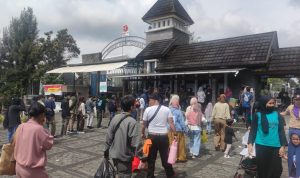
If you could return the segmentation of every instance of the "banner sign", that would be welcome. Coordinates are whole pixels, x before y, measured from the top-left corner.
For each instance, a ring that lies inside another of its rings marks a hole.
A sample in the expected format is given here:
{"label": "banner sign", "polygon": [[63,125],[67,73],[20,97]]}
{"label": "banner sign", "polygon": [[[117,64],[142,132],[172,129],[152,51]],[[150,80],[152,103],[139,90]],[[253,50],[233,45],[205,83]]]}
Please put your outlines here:
{"label": "banner sign", "polygon": [[107,92],[107,82],[100,82],[99,91],[100,93],[105,92]]}
{"label": "banner sign", "polygon": [[52,85],[44,85],[43,88],[44,86],[44,91],[45,95],[49,95],[51,94],[58,95],[62,95],[62,91],[63,85],[59,84],[54,84]]}

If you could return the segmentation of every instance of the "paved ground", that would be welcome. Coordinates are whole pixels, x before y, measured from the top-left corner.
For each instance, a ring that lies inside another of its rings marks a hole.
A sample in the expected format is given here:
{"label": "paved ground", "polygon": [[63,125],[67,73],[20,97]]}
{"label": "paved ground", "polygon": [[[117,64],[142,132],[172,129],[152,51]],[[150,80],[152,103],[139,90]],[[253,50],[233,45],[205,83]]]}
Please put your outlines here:
{"label": "paved ground", "polygon": [[[103,155],[103,145],[107,129],[94,129],[90,130],[86,130],[86,134],[69,135],[55,140],[55,144],[51,151],[48,152],[48,158],[47,171],[52,178],[82,178],[93,177],[94,174],[99,164],[100,160]],[[175,171],[179,173],[179,177],[197,178],[195,177],[204,178],[218,178],[233,177],[237,169],[240,158],[239,152],[242,150],[241,145],[241,141],[234,143],[233,151],[231,152],[232,158],[226,159],[223,157],[223,153],[214,151],[214,147],[212,143],[212,135],[210,135],[207,143],[201,145],[201,153],[200,157],[192,160],[190,159],[185,163],[177,163],[174,165]],[[165,177],[159,158],[156,163],[156,174],[158,178],[162,178]],[[0,132],[0,144],[1,146],[6,139],[6,132],[1,127]],[[245,130],[241,128],[238,128],[237,136],[240,140]],[[283,161],[284,169],[283,178],[287,177],[287,168],[286,161]],[[57,133],[59,133],[61,126],[59,116],[57,116],[58,124],[57,129]],[[107,119],[105,119],[104,124],[107,125]]]}

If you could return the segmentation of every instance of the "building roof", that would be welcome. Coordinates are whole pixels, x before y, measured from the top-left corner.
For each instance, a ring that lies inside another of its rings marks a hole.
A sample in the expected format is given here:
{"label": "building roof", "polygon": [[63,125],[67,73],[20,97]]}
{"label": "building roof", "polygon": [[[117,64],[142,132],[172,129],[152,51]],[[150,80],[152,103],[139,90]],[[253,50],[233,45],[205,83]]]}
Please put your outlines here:
{"label": "building roof", "polygon": [[162,40],[150,42],[137,56],[136,58],[141,59],[157,59],[161,58],[164,54],[168,52],[168,51],[173,45],[175,41],[175,39],[165,39],[167,40]]}
{"label": "building roof", "polygon": [[278,48],[277,37],[277,32],[269,32],[265,33],[243,36],[230,38],[210,41],[175,46],[169,51],[163,59],[159,61],[157,71],[173,71],[210,69],[223,68],[248,67],[260,65],[266,65],[268,61],[271,52],[271,48]]}
{"label": "building roof", "polygon": [[194,23],[192,19],[186,11],[178,0],[158,0],[151,8],[143,17],[142,19],[145,21],[169,15],[175,15],[179,17],[190,25],[191,25]]}
{"label": "building roof", "polygon": [[291,74],[289,75],[298,74],[299,76],[300,72],[300,47],[291,47],[287,48],[280,48],[274,51],[271,58],[270,63],[268,70],[268,73],[273,74]]}

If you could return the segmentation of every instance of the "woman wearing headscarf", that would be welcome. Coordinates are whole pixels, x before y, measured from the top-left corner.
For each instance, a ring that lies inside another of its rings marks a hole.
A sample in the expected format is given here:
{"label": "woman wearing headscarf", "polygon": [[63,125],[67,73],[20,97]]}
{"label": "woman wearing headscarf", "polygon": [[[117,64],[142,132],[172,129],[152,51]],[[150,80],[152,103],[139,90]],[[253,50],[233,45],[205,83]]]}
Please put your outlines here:
{"label": "woman wearing headscarf", "polygon": [[202,108],[202,112],[204,112],[205,107],[204,107],[206,95],[205,96],[205,92],[204,92],[202,87],[199,87],[197,94],[197,98],[199,103],[201,104]]}
{"label": "woman wearing headscarf", "polygon": [[[295,134],[299,136],[300,138],[300,95],[295,95],[294,100],[293,99],[294,104],[290,105],[284,112],[281,112],[281,115],[286,116],[284,115],[288,115],[290,116],[289,125],[289,136],[291,139],[292,134]],[[296,173],[296,177],[300,177],[300,147],[295,147],[290,141],[288,145],[288,161],[289,173],[291,173],[291,170],[294,163],[296,168],[297,166]],[[296,160],[293,159],[294,155],[296,156]]]}
{"label": "woman wearing headscarf", "polygon": [[281,158],[284,154],[285,147],[287,143],[284,130],[284,120],[280,115],[275,109],[275,100],[270,97],[264,96],[260,98],[258,111],[254,115],[253,119],[251,123],[251,127],[248,142],[248,148],[249,154],[253,154],[253,144],[255,143],[256,154],[257,172],[257,178],[280,178],[282,171],[282,162]]}
{"label": "woman wearing headscarf", "polygon": [[182,112],[180,108],[179,101],[179,96],[177,95],[173,95],[171,98],[169,105],[169,107],[173,116],[173,119],[176,130],[176,132],[169,132],[168,135],[170,145],[171,145],[173,141],[175,136],[177,136],[178,145],[178,149],[177,160],[181,162],[183,162],[187,161],[186,154],[185,139],[185,135],[183,134],[188,132],[188,128],[186,126],[184,122],[184,117]]}
{"label": "woman wearing headscarf", "polygon": [[213,106],[211,102],[209,102],[206,107],[205,112],[205,117],[207,121],[206,126],[207,133],[209,134],[211,133],[211,129],[212,115]]}
{"label": "woman wearing headscarf", "polygon": [[227,119],[231,119],[229,106],[226,102],[226,96],[223,94],[221,94],[219,98],[219,101],[214,105],[212,113],[212,117],[214,124],[215,131],[214,142],[215,147],[216,151],[219,151],[220,149],[223,151],[225,151],[225,141],[224,143],[225,135],[225,129],[226,121]]}
{"label": "woman wearing headscarf", "polygon": [[14,150],[14,155],[16,162],[16,176],[19,178],[48,178],[48,176],[45,167],[46,167],[47,159],[46,151],[51,149],[53,145],[53,136],[43,127],[46,121],[46,115],[45,117],[46,108],[41,104],[35,101],[30,107],[28,113],[30,118],[27,122],[20,125],[17,130],[16,143]]}
{"label": "woman wearing headscarf", "polygon": [[186,125],[187,123],[189,130],[190,128],[189,138],[190,142],[189,143],[189,148],[192,158],[195,158],[200,155],[199,154],[201,143],[200,135],[201,129],[201,121],[202,117],[201,106],[197,101],[198,100],[194,97],[193,97],[190,102],[190,106],[187,108],[186,113]]}

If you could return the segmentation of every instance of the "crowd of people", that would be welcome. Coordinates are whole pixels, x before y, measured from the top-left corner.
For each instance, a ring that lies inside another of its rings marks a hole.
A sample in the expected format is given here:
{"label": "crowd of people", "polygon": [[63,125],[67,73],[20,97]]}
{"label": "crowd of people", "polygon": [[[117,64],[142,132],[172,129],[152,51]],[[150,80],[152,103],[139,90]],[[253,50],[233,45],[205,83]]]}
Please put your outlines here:
{"label": "crowd of people", "polygon": [[[276,107],[276,99],[269,96],[260,95],[256,102],[254,90],[247,86],[239,95],[239,102],[232,103],[232,93],[230,89],[219,95],[217,101],[213,106],[210,87],[206,88],[205,92],[201,86],[195,95],[171,94],[169,90],[162,94],[158,89],[151,91],[144,91],[140,96],[130,95],[122,97],[118,103],[115,95],[108,99],[103,94],[98,97],[89,96],[87,100],[81,96],[77,98],[74,94],[65,96],[61,104],[62,127],[61,135],[82,132],[86,129],[93,129],[94,116],[97,117],[97,128],[101,128],[106,109],[109,113],[109,121],[105,144],[104,158],[112,158],[114,164],[120,177],[130,177],[132,173],[131,169],[133,156],[138,156],[144,162],[148,164],[147,177],[154,177],[155,165],[158,151],[167,177],[177,177],[172,165],[168,162],[169,146],[175,139],[178,143],[177,162],[187,162],[188,158],[195,159],[201,155],[201,135],[214,133],[213,140],[215,151],[223,151],[225,159],[230,158],[230,151],[234,138],[238,140],[234,132],[233,126],[235,122],[240,121],[236,117],[236,106],[243,112],[242,117],[246,127],[250,132],[248,142],[248,149],[249,155],[253,154],[255,148],[257,168],[257,178],[273,178],[280,177],[282,173],[282,158],[288,159],[289,177],[300,177],[300,155],[300,147],[298,148],[300,141],[300,94],[296,94],[288,107],[281,114]],[[16,171],[18,177],[48,177],[45,168],[47,158],[46,153],[53,145],[53,141],[56,136],[55,107],[54,95],[49,95],[46,100],[42,95],[34,99],[28,110],[19,98],[14,98],[6,113],[4,127],[8,129],[7,138],[9,142],[15,140],[16,144],[14,154],[16,161]],[[146,138],[152,140],[146,157],[142,152],[143,142]],[[286,121],[282,116],[289,115],[289,140],[287,140],[285,132]],[[21,123],[20,112],[26,111],[28,118],[25,123]],[[182,103],[181,95],[186,100]],[[120,106],[121,112],[117,112]],[[188,148],[185,147],[188,140]],[[212,124],[214,129],[212,132]]]}

